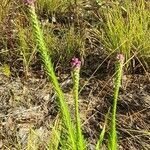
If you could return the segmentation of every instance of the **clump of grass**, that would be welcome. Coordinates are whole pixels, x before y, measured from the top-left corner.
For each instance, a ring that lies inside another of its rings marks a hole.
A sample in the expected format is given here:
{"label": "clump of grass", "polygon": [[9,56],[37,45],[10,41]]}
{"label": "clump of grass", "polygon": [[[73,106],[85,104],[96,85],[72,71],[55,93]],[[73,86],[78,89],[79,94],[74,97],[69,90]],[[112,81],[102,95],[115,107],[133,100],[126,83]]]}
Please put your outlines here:
{"label": "clump of grass", "polygon": [[11,1],[9,0],[1,0],[0,9],[0,26],[2,22],[3,23],[4,20],[8,13],[11,6]]}
{"label": "clump of grass", "polygon": [[75,135],[73,128],[73,124],[71,120],[71,116],[70,115],[68,106],[65,100],[64,95],[61,88],[59,84],[56,76],[54,70],[52,62],[48,52],[47,47],[44,40],[43,34],[40,28],[36,13],[35,14],[35,10],[34,1],[32,0],[27,0],[25,1],[28,6],[29,16],[30,16],[30,20],[33,30],[33,31],[38,48],[38,52],[40,53],[41,57],[42,60],[45,67],[45,71],[46,71],[53,85],[58,97],[58,104],[60,108],[61,113],[63,121],[64,124],[68,131],[68,137],[69,143],[72,149],[75,150],[76,150],[76,146]]}
{"label": "clump of grass", "polygon": [[67,1],[69,0],[62,0],[64,1],[60,0],[37,0],[37,4],[38,12],[41,14],[45,13],[45,10],[47,15],[51,15],[51,17],[55,17],[55,14],[58,13],[66,13],[67,11],[67,9],[73,1],[74,0]]}
{"label": "clump of grass", "polygon": [[[28,32],[30,32],[30,30],[24,27],[23,26],[23,25],[19,19],[15,19],[17,20],[16,23],[16,29],[18,30],[18,34],[16,35],[18,35],[19,45],[18,50],[19,48],[21,58],[23,62],[23,66],[25,77],[27,78],[29,74],[29,70],[31,62],[33,59],[35,54],[35,50],[37,49],[33,48],[35,45],[30,44],[29,46],[29,43],[33,43],[32,39],[33,39],[32,35]],[[28,36],[31,35],[30,37]]]}
{"label": "clump of grass", "polygon": [[9,0],[1,0],[0,3],[0,36],[1,34],[0,39],[0,61],[3,62],[7,62],[7,59],[5,58],[8,58],[8,48],[7,50],[9,41],[10,37],[11,39],[10,34],[8,38],[7,39],[7,34],[5,33],[11,32],[10,29],[11,28],[8,28],[10,24],[9,21],[9,16],[11,13],[11,9],[13,5],[13,2]]}
{"label": "clump of grass", "polygon": [[117,105],[117,101],[119,93],[119,89],[121,85],[122,71],[123,70],[124,56],[122,54],[118,54],[117,57],[118,61],[117,59],[116,70],[115,84],[114,95],[113,106],[112,110],[111,123],[111,129],[109,143],[109,149],[112,150],[117,150],[117,138],[116,123],[116,117]]}
{"label": "clump of grass", "polygon": [[66,31],[66,35],[65,33],[62,39],[62,44],[64,45],[63,56],[63,57],[67,59],[63,60],[62,59],[63,63],[67,60],[69,60],[76,54],[74,53],[78,53],[81,57],[84,56],[85,50],[85,40],[83,31],[82,33],[75,31],[75,27],[73,26],[72,26]]}
{"label": "clump of grass", "polygon": [[[115,53],[123,53],[125,57],[126,61],[130,59],[132,55],[136,53],[139,58],[145,57],[143,58],[149,57],[150,53],[149,49],[150,47],[150,32],[149,27],[150,21],[149,17],[150,15],[149,6],[149,2],[147,2],[143,0],[134,1],[130,0],[127,0],[122,2],[118,1],[113,1],[109,4],[105,1],[106,2],[103,1],[104,5],[100,7],[99,12],[99,13],[101,17],[100,28],[94,29],[98,37],[103,44],[103,46],[107,49],[109,53],[115,50],[116,49]],[[126,66],[129,66],[128,62]]]}

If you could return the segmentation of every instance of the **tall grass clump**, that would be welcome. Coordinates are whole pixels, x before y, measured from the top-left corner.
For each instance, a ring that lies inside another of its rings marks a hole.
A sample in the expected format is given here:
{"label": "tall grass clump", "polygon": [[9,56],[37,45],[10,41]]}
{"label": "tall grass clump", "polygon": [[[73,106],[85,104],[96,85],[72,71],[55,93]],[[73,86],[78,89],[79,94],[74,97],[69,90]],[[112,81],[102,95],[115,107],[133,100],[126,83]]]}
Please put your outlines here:
{"label": "tall grass clump", "polygon": [[0,5],[0,26],[2,22],[3,22],[9,11],[11,6],[11,1],[9,0],[1,0]]}
{"label": "tall grass clump", "polygon": [[30,33],[30,30],[28,28],[24,27],[19,18],[15,19],[17,20],[15,24],[17,31],[18,29],[18,35],[17,33],[18,37],[19,45],[18,50],[19,48],[21,58],[19,58],[23,61],[23,65],[24,73],[26,78],[28,77],[29,73],[30,66],[35,54],[35,50],[37,50],[33,47],[36,45],[32,44],[33,42],[33,37]]}
{"label": "tall grass clump", "polygon": [[61,13],[66,13],[68,9],[67,9],[70,5],[70,4],[74,2],[74,0],[68,0],[70,1],[66,0],[37,0],[37,4],[38,12],[41,14],[45,13],[46,10],[46,14],[51,16],[54,17],[55,17],[56,14]]}
{"label": "tall grass clump", "polygon": [[53,64],[49,55],[49,53],[47,49],[47,47],[44,40],[43,34],[40,28],[36,13],[35,12],[34,0],[24,0],[24,1],[28,6],[28,10],[30,18],[30,22],[32,26],[33,30],[33,31],[37,45],[38,52],[40,53],[41,57],[42,60],[45,67],[45,71],[46,71],[53,85],[58,97],[58,104],[60,108],[61,113],[64,125],[65,125],[65,128],[67,128],[68,134],[69,146],[70,146],[72,150],[76,150],[76,141],[75,134],[73,128],[73,124],[71,120],[71,116],[70,115],[68,106],[65,100],[64,95],[61,89],[54,71]]}
{"label": "tall grass clump", "polygon": [[[150,32],[149,28],[150,20],[149,18],[150,14],[149,7],[149,3],[148,1],[140,0],[135,1],[129,0],[123,1],[121,2],[116,0],[112,0],[108,5],[107,1],[103,2],[105,4],[104,5],[100,7],[99,12],[100,19],[101,21],[98,28],[94,29],[96,34],[102,43],[104,47],[108,50],[108,53],[112,52],[116,49],[115,53],[123,53],[125,57],[126,61],[130,59],[132,55],[136,54],[136,56],[142,59],[142,58],[146,58],[150,56]],[[129,66],[129,64],[126,65]]]}
{"label": "tall grass clump", "polygon": [[114,95],[113,106],[112,110],[111,123],[111,129],[110,133],[109,146],[109,150],[117,150],[117,138],[116,123],[116,117],[117,105],[117,101],[119,93],[119,89],[121,85],[121,81],[123,69],[124,57],[122,54],[118,54],[117,56],[116,71],[115,84]]}
{"label": "tall grass clump", "polygon": [[63,64],[66,60],[70,60],[75,54],[76,53],[77,53],[81,56],[79,57],[83,57],[85,52],[85,41],[84,32],[78,31],[77,32],[74,26],[74,25],[73,25],[69,27],[70,28],[66,30],[66,32],[62,38],[62,44],[64,45],[63,56],[66,59],[61,61],[63,61]]}
{"label": "tall grass clump", "polygon": [[[3,57],[5,57],[8,55],[7,51],[8,53],[7,46],[7,42],[9,41],[6,41],[6,32],[9,32],[7,31],[9,24],[9,18],[8,14],[10,14],[12,6],[13,6],[13,2],[9,0],[1,0],[0,3],[0,45],[1,49],[0,53],[0,61],[1,61],[6,58],[3,58],[1,60],[1,57],[5,56]],[[4,48],[2,52],[2,45],[3,47],[4,45],[3,49]]]}

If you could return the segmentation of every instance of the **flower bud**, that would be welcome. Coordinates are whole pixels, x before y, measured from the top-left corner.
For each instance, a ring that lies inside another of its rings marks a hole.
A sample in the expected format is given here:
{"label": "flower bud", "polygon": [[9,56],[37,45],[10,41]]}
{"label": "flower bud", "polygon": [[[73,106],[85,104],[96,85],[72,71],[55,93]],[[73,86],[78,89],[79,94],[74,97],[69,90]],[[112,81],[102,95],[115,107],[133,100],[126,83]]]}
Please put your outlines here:
{"label": "flower bud", "polygon": [[24,3],[31,6],[35,4],[33,3],[37,0],[23,0]]}
{"label": "flower bud", "polygon": [[75,58],[72,58],[71,64],[72,68],[80,68],[81,66],[81,62],[78,58],[74,57]]}
{"label": "flower bud", "polygon": [[118,53],[117,58],[121,63],[124,63],[124,59],[125,59],[123,54],[119,54]]}

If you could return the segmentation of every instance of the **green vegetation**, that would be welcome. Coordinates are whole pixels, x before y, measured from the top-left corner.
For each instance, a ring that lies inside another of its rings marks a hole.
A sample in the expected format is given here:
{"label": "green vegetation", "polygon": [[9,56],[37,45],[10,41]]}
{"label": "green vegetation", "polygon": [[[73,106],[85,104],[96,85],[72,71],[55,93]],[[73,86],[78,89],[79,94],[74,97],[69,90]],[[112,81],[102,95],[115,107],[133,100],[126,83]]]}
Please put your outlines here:
{"label": "green vegetation", "polygon": [[[71,149],[75,150],[77,149],[82,150],[86,149],[86,145],[85,145],[81,129],[80,117],[79,116],[78,95],[79,79],[80,67],[81,63],[77,58],[73,58],[72,62],[73,72],[73,79],[74,89],[73,87],[74,98],[75,104],[74,102],[75,107],[76,133],[74,136],[73,126],[70,115],[68,106],[67,106],[63,93],[59,84],[56,76],[54,70],[51,60],[48,53],[41,29],[39,28],[39,24],[35,13],[35,9],[34,5],[28,5],[29,9],[30,21],[32,25],[33,29],[33,33],[34,33],[38,48],[40,55],[45,67],[45,69],[48,75],[51,80],[58,97],[58,104],[61,111],[62,118],[64,124],[67,131],[68,136],[66,140],[68,141],[69,139],[69,147],[64,147],[62,144],[63,149]],[[123,68],[124,58],[123,54],[118,54],[117,59],[118,59],[118,63],[116,71],[117,75],[116,76],[115,86],[114,99],[112,118],[110,138],[110,144],[109,149],[114,150],[118,149],[117,148],[117,143],[116,122],[116,116],[117,100],[119,92],[119,88],[121,84],[122,68]],[[98,149],[104,137],[105,129],[106,124],[100,136],[100,138],[96,148]]]}
{"label": "green vegetation", "polygon": [[[52,127],[50,135],[47,142],[42,144],[46,150],[56,150],[60,149],[65,150],[85,150],[89,148],[88,141],[84,133],[80,111],[79,95],[80,83],[79,85],[81,64],[80,59],[85,62],[86,56],[90,54],[93,47],[97,50],[100,46],[102,48],[98,50],[103,52],[106,57],[116,64],[114,88],[114,95],[112,107],[112,114],[109,119],[110,114],[109,107],[105,115],[104,124],[94,147],[97,150],[101,149],[104,141],[109,150],[118,150],[117,129],[116,124],[117,104],[123,73],[123,67],[129,72],[134,69],[133,62],[138,61],[138,65],[147,73],[149,68],[150,46],[150,19],[149,2],[143,0],[131,1],[133,0],[119,1],[99,1],[94,0],[89,2],[82,0],[38,0],[35,2],[31,0],[18,1],[14,2],[11,0],[2,0],[0,7],[0,23],[1,33],[0,42],[1,46],[0,59],[0,71],[10,79],[12,73],[15,77],[16,73],[10,69],[12,66],[17,69],[18,66],[23,68],[23,75],[27,81],[30,74],[30,72],[37,62],[40,67],[44,65],[44,70],[51,82],[54,90],[57,96],[55,100],[59,111]],[[71,108],[59,81],[55,67],[57,62],[59,62],[62,70],[68,67],[68,65],[72,57],[71,68],[73,87],[72,92],[73,102],[73,111]],[[41,149],[40,138],[36,130],[30,128],[30,129],[26,143],[26,149],[31,150]],[[7,15],[9,14],[13,15],[13,19],[10,19]],[[106,131],[109,135],[109,140],[105,136]],[[113,60],[117,54],[117,62],[112,61]],[[12,12],[12,9],[16,9],[16,12]],[[111,129],[107,131],[107,126],[109,129],[109,124]],[[18,144],[21,150],[21,145]]]}
{"label": "green vegetation", "polygon": [[34,5],[28,5],[28,8],[30,17],[30,21],[32,25],[33,29],[33,31],[37,45],[39,47],[37,47],[40,54],[45,67],[45,71],[46,71],[50,79],[51,80],[58,97],[58,105],[59,105],[63,120],[63,122],[65,126],[66,129],[67,127],[68,135],[68,140],[69,140],[71,145],[71,149],[76,150],[75,136],[74,134],[73,125],[71,121],[70,112],[69,114],[69,109],[65,100],[64,95],[61,88],[59,84],[56,76],[54,70],[53,65],[49,56],[48,52],[44,39],[43,34],[39,26],[39,25],[36,14],[35,13],[35,9]]}
{"label": "green vegetation", "polygon": [[112,112],[111,123],[110,141],[108,142],[110,142],[109,147],[110,150],[115,150],[119,149],[117,147],[117,138],[116,123],[116,119],[117,105],[117,101],[119,93],[119,91],[121,84],[122,73],[124,61],[124,56],[122,54],[118,54],[117,58],[118,60],[116,67],[116,73],[115,82],[114,97]]}
{"label": "green vegetation", "polygon": [[100,7],[99,9],[100,19],[102,22],[98,28],[94,29],[96,34],[108,51],[108,53],[112,52],[112,51],[116,50],[115,53],[123,53],[125,56],[127,62],[134,54],[136,56],[134,57],[142,58],[146,56],[149,58],[150,52],[150,32],[149,27],[150,21],[149,17],[150,15],[150,11],[148,10],[149,6],[149,2],[145,2],[144,0],[133,1],[131,0],[127,0],[122,2],[117,1],[113,1],[110,5],[106,3],[105,5]]}

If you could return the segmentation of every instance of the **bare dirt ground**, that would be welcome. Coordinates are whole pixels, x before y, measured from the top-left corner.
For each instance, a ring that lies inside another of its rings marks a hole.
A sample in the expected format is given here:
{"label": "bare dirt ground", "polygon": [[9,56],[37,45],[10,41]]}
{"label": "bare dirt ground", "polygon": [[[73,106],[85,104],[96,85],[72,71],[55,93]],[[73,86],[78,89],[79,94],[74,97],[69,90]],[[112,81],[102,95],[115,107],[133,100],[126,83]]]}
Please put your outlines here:
{"label": "bare dirt ground", "polygon": [[[19,78],[8,78],[1,74],[0,77],[0,149],[25,149],[28,135],[31,127],[35,130],[39,137],[38,141],[40,141],[42,148],[42,143],[46,142],[50,134],[51,127],[57,116],[58,110],[55,101],[56,96],[53,91],[51,83],[47,80],[34,77],[31,77],[25,81],[24,79]],[[123,77],[122,86],[120,90],[120,94],[118,104],[117,121],[118,141],[120,150],[148,150],[150,147],[150,86],[148,75],[124,75]],[[80,109],[83,126],[83,131],[85,136],[88,140],[90,144],[88,146],[90,150],[94,150],[94,145],[97,140],[104,123],[104,118],[109,108],[112,104],[113,96],[113,80],[112,76],[107,76],[103,79],[99,79],[96,77],[91,78],[83,89],[80,94]],[[72,84],[69,75],[64,75],[64,80],[61,84],[65,92],[65,95],[70,106],[73,107],[72,96],[71,98]],[[106,149],[106,145],[108,138],[108,134],[109,126],[107,126],[107,129],[104,142],[103,149]],[[81,88],[89,78],[81,77],[80,82]],[[65,76],[67,77],[65,80]]]}

